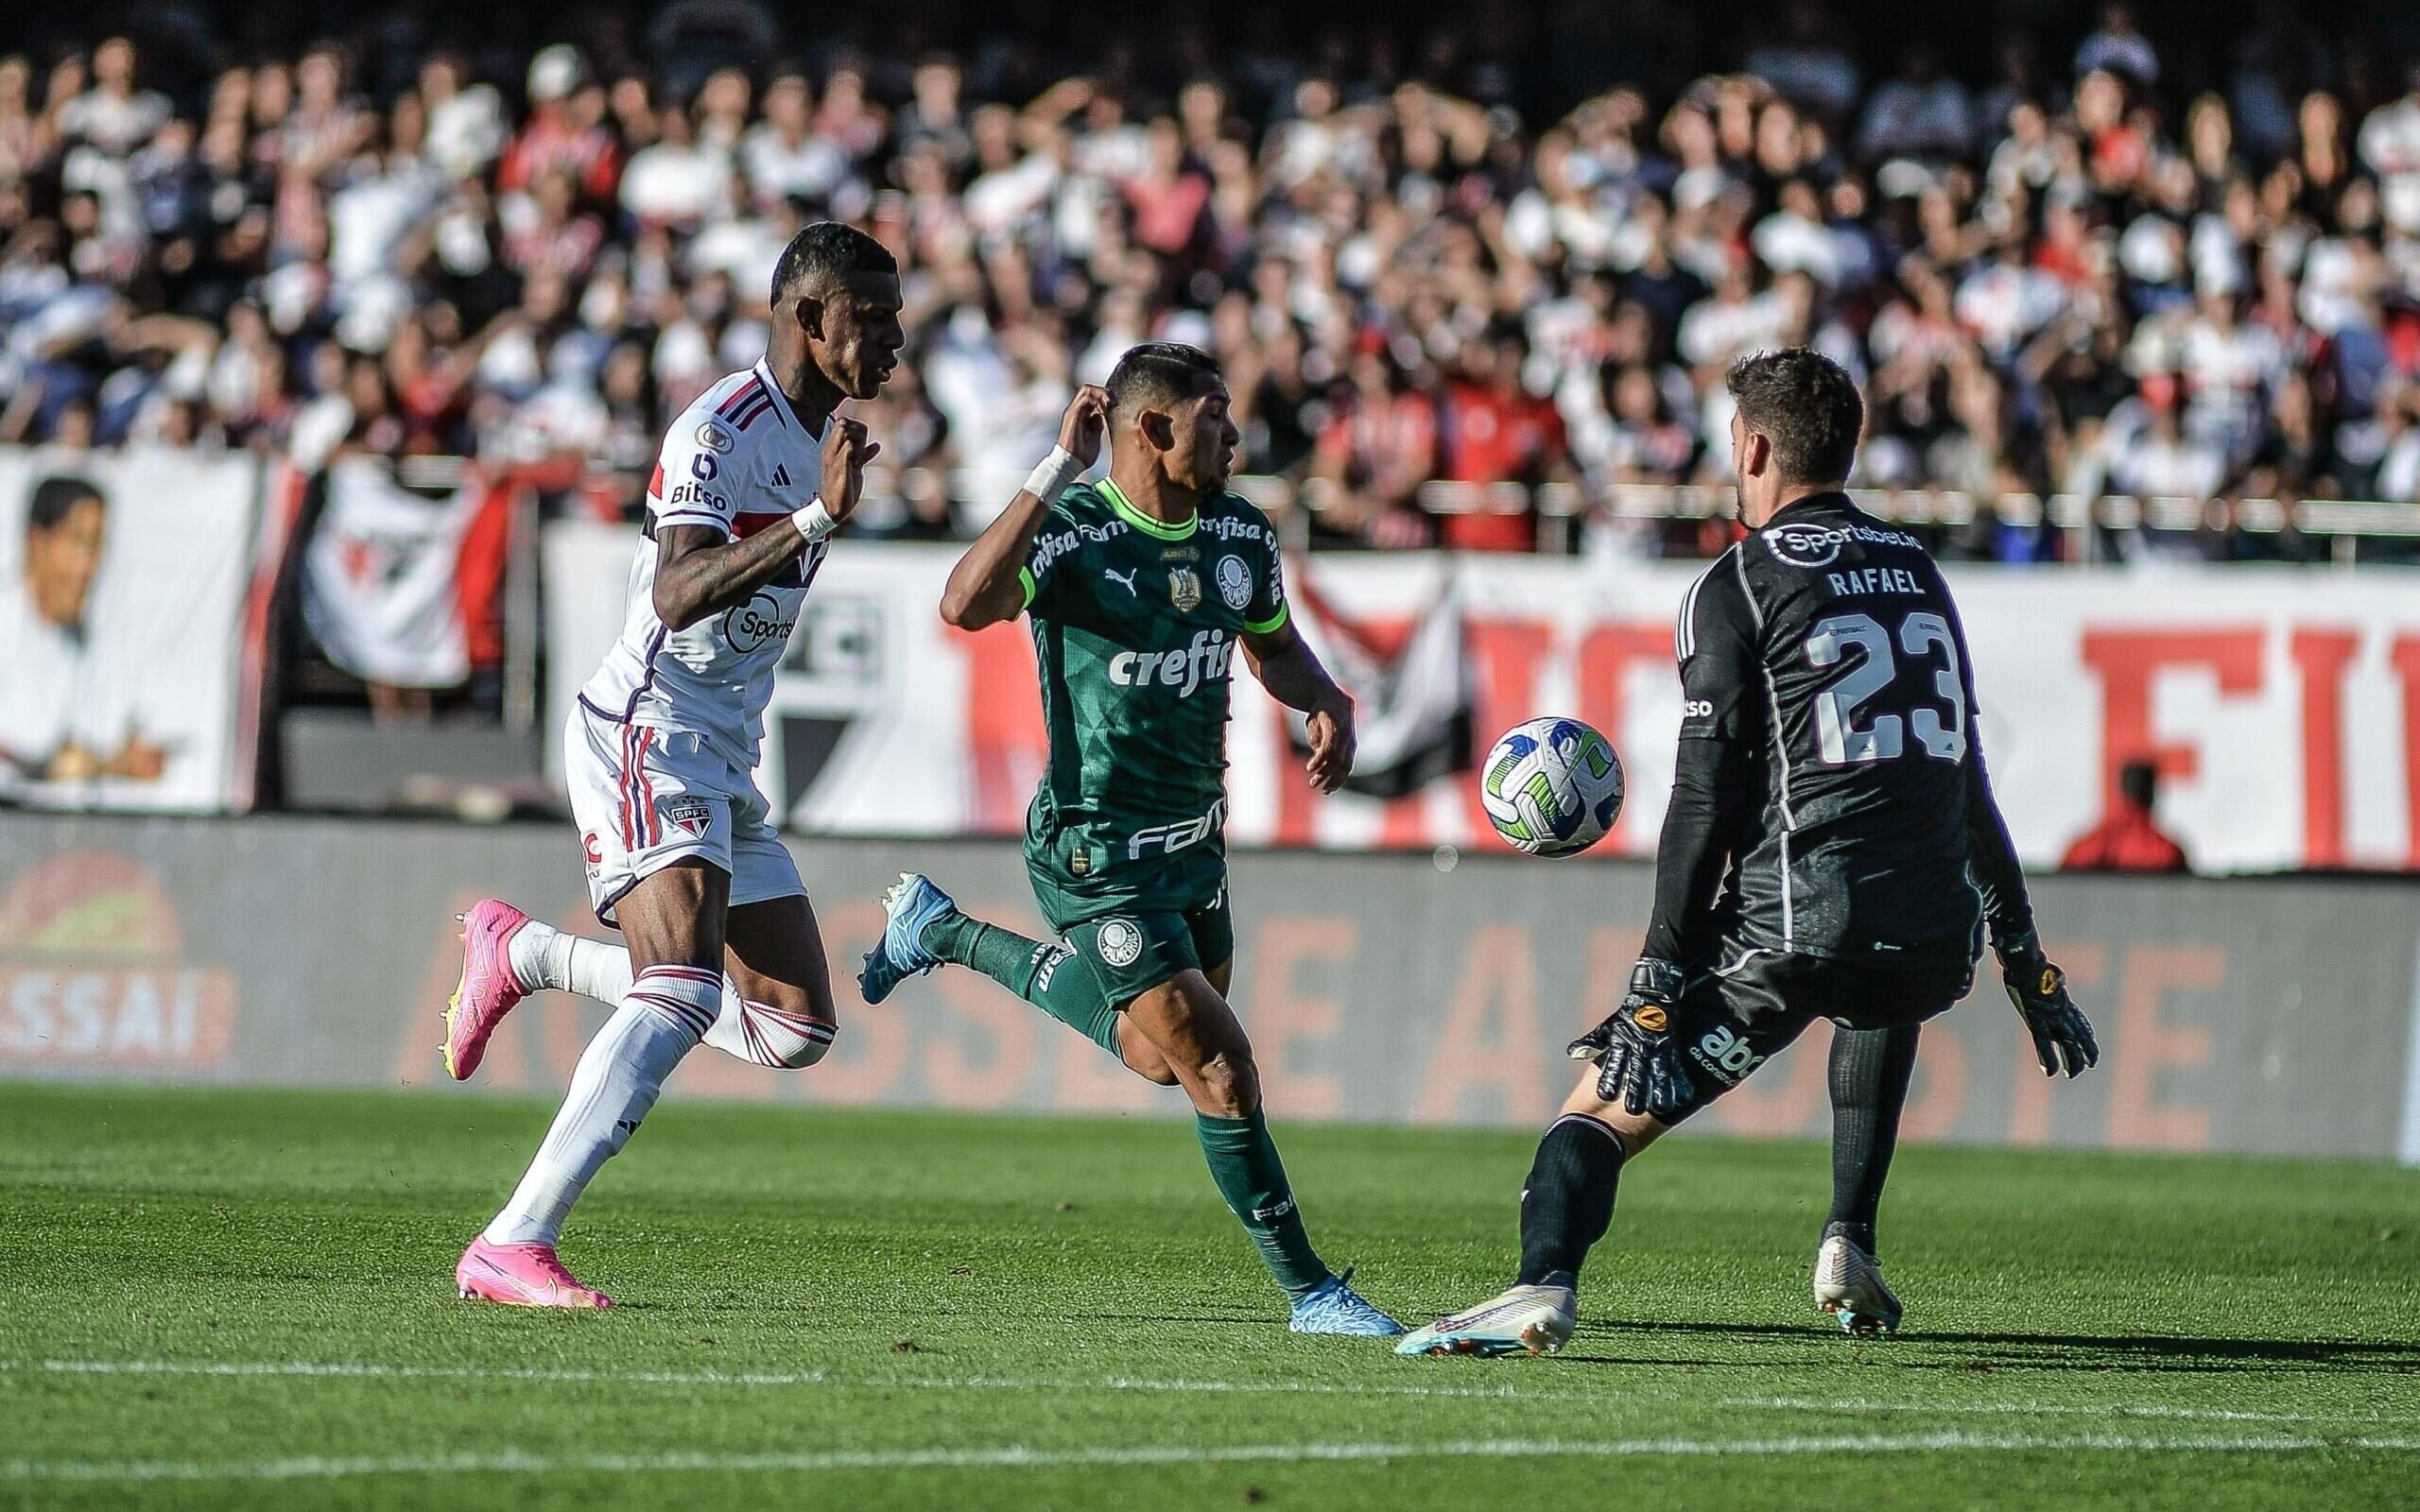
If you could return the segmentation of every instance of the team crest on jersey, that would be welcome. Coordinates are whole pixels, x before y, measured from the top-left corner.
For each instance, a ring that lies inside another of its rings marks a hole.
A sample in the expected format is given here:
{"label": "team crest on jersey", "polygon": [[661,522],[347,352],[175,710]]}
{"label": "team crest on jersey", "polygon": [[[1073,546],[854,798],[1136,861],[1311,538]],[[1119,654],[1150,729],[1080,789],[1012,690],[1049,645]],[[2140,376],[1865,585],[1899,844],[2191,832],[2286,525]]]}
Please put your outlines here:
{"label": "team crest on jersey", "polygon": [[1230,609],[1241,610],[1249,604],[1252,591],[1250,571],[1242,559],[1235,556],[1225,556],[1219,560],[1214,573],[1220,598]]}
{"label": "team crest on jersey", "polygon": [[695,434],[697,444],[718,455],[729,455],[735,448],[735,436],[714,420],[707,420],[700,422]]}
{"label": "team crest on jersey", "polygon": [[1199,573],[1190,568],[1175,567],[1169,570],[1168,578],[1171,602],[1179,612],[1189,612],[1200,605],[1202,599],[1202,586]]}
{"label": "team crest on jersey", "polygon": [[1138,926],[1129,919],[1118,918],[1109,919],[1101,925],[1097,936],[1097,950],[1103,961],[1113,967],[1121,969],[1132,965],[1138,959],[1143,948],[1143,936]]}
{"label": "team crest on jersey", "polygon": [[702,836],[710,826],[713,813],[711,805],[702,799],[685,797],[677,797],[658,801],[657,812],[663,820],[694,837]]}

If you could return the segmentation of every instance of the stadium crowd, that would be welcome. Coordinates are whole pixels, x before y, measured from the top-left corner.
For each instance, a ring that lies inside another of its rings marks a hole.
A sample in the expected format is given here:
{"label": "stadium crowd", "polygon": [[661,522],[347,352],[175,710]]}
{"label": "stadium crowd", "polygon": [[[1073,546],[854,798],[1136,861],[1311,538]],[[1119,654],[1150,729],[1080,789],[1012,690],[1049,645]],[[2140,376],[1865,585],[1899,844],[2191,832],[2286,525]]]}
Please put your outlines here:
{"label": "stadium crowd", "polygon": [[[758,0],[669,7],[648,35],[553,43],[499,69],[431,44],[336,45],[164,78],[128,39],[0,64],[0,442],[216,444],[285,449],[309,466],[343,448],[476,454],[531,468],[574,508],[633,512],[668,415],[762,348],[767,277],[786,238],[813,217],[859,222],[895,250],[906,272],[910,360],[863,416],[885,445],[859,528],[879,535],[958,536],[980,524],[1050,443],[1066,397],[1146,336],[1199,342],[1226,361],[1251,472],[1289,481],[1269,494],[1322,544],[1531,549],[1539,485],[1578,503],[1584,537],[1626,551],[1695,553],[1717,527],[1618,518],[1600,507],[1616,485],[1720,482],[1728,465],[1723,367],[1748,350],[1809,341],[1851,367],[1870,398],[1859,482],[1969,492],[2420,499],[2420,72],[2353,78],[2284,7],[2240,48],[2222,88],[2184,99],[2162,90],[2159,49],[2115,6],[2070,58],[2011,43],[1987,84],[1948,77],[1922,41],[1868,74],[1820,7],[1803,3],[1724,72],[1661,96],[1616,84],[1556,119],[1528,119],[1444,39],[1416,66],[1375,77],[1339,56],[1199,61],[1156,88],[1130,58],[1058,78],[978,56],[793,55]],[[2059,534],[1995,521],[1988,510],[1944,549],[2014,559],[2056,551]],[[2221,535],[2224,554],[2292,552],[2292,537]]]}

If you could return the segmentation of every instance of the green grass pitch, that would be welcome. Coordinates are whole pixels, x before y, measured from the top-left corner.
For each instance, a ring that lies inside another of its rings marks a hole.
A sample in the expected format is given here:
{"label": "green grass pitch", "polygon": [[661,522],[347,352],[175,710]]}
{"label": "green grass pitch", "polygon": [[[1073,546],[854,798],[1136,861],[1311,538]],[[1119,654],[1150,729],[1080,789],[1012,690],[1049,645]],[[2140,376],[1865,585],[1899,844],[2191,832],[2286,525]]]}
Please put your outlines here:
{"label": "green grass pitch", "polygon": [[[2408,1508],[2420,1503],[2420,1175],[2366,1164],[1906,1150],[1884,1214],[1883,1253],[1911,1314],[1898,1340],[1847,1341],[1811,1310],[1806,1277],[1827,1188],[1825,1152],[1808,1144],[1675,1140],[1627,1173],[1615,1231],[1585,1276],[1583,1327],[1560,1359],[1401,1361],[1374,1342],[1292,1338],[1254,1256],[1216,1198],[1185,1125],[668,1104],[600,1181],[573,1225],[566,1258],[626,1305],[607,1314],[548,1314],[457,1301],[449,1279],[458,1248],[510,1187],[551,1109],[527,1100],[0,1087],[0,1507],[1845,1507]],[[1473,1300],[1507,1279],[1527,1134],[1300,1126],[1279,1130],[1315,1240],[1382,1304],[1413,1318]]]}

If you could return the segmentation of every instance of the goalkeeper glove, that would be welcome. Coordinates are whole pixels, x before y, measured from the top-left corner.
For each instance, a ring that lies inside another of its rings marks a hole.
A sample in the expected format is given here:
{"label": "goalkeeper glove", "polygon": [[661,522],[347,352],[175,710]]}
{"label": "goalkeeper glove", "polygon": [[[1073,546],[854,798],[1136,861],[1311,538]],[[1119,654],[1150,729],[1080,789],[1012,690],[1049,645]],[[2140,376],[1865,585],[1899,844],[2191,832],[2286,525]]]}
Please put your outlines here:
{"label": "goalkeeper glove", "polygon": [[1598,1096],[1610,1104],[1618,1094],[1627,1112],[1669,1122],[1694,1100],[1695,1091],[1681,1049],[1670,1034],[1670,1011],[1680,996],[1685,979],[1681,967],[1663,960],[1643,957],[1634,967],[1630,989],[1616,1011],[1595,1028],[1570,1042],[1566,1052],[1572,1058],[1599,1064]]}
{"label": "goalkeeper glove", "polygon": [[2099,1051],[2091,1024],[2070,998],[2064,972],[2047,959],[2035,934],[2030,929],[2020,935],[1995,942],[2006,990],[2031,1033],[2044,1074],[2055,1077],[2063,1066],[2070,1079],[2097,1063]]}

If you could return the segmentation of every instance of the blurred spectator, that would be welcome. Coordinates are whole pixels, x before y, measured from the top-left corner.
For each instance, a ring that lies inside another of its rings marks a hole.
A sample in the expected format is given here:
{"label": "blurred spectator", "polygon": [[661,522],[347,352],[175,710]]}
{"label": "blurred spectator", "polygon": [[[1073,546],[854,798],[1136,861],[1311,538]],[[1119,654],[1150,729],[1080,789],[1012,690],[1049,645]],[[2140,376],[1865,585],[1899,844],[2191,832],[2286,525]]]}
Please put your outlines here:
{"label": "blurred spectator", "polygon": [[2155,762],[2135,759],[2123,765],[2118,775],[2118,807],[2098,827],[2072,843],[2062,860],[2062,870],[2181,872],[2190,869],[2186,856],[2177,843],[2159,830],[2153,817],[2159,774]]}
{"label": "blurred spectator", "polygon": [[2137,28],[2131,6],[2117,4],[2103,8],[2100,26],[2080,44],[2074,60],[2075,73],[2080,77],[2100,70],[2114,71],[2145,87],[2158,82],[2159,61],[2153,44]]}
{"label": "blurred spectator", "polygon": [[[1562,421],[1550,401],[1528,392],[1523,380],[1527,346],[1517,331],[1507,329],[1464,344],[1458,377],[1445,387],[1443,404],[1443,480],[1472,486],[1441,521],[1441,543],[1460,548],[1499,551],[1529,550],[1536,541],[1533,486],[1568,477],[1570,472]],[[1491,486],[1506,483],[1524,485],[1509,508]]]}
{"label": "blurred spectator", "polygon": [[1937,57],[1929,43],[1919,42],[1905,49],[1899,73],[1877,87],[1867,98],[1858,136],[1858,155],[1870,162],[1905,158],[1943,162],[1962,160],[1969,154],[1974,128],[1969,95],[1962,84],[1940,75]]}
{"label": "blurred spectator", "polygon": [[[1974,495],[1975,525],[1940,533],[1945,553],[2026,560],[2062,548],[2032,509],[1986,507],[1998,492],[2193,496],[2224,529],[2111,538],[2118,548],[2246,551],[2236,498],[2412,497],[2420,469],[2420,71],[2394,99],[2282,4],[2200,72],[2220,87],[2188,98],[2162,93],[2161,50],[2124,6],[2109,6],[2065,71],[2044,63],[2049,34],[2006,38],[1988,79],[1953,77],[1926,36],[1857,38],[1814,2],[1728,39],[1745,72],[1610,85],[1558,115],[1447,39],[1361,49],[1349,30],[1311,59],[1222,58],[1206,45],[1048,59],[1031,47],[889,55],[820,45],[757,0],[679,0],[636,41],[617,22],[567,22],[584,41],[466,54],[375,27],[179,80],[124,37],[45,60],[0,59],[0,439],[80,447],[172,438],[285,451],[310,465],[348,446],[465,452],[571,480],[546,507],[627,515],[652,433],[710,381],[761,353],[770,264],[795,227],[821,215],[859,223],[902,259],[913,381],[868,413],[897,426],[861,531],[961,533],[990,517],[1047,442],[1064,393],[1148,337],[1206,342],[1227,364],[1246,455],[1281,524],[1322,545],[1526,548],[1537,541],[1537,488],[1564,482],[1599,518],[1549,541],[1613,533],[1693,553],[1720,534],[1610,525],[1601,507],[1616,485],[1724,481],[1730,417],[1720,373],[1739,352],[1801,340],[1835,355],[1866,383],[1871,421],[1858,484]],[[1868,87],[1858,54],[1891,66]]]}

